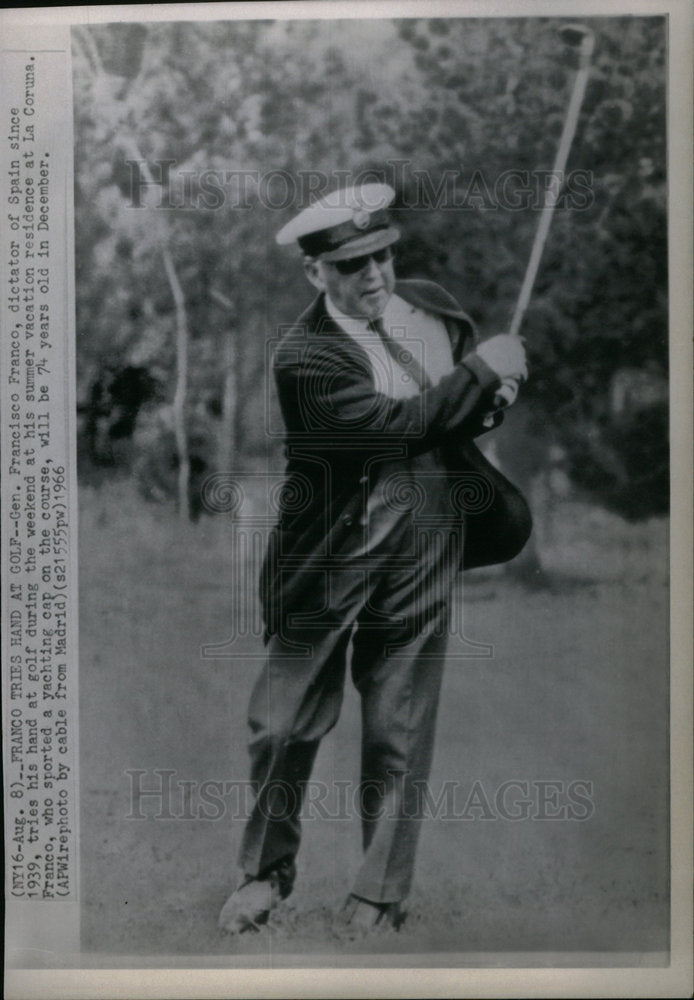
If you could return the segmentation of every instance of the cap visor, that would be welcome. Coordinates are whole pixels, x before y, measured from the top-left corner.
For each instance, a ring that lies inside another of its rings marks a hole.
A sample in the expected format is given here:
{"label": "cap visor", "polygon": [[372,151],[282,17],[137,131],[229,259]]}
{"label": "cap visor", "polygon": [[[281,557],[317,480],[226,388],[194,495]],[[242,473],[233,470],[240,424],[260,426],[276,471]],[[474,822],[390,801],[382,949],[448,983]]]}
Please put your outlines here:
{"label": "cap visor", "polygon": [[384,248],[396,242],[400,237],[400,231],[395,227],[391,226],[384,229],[374,231],[356,239],[351,240],[335,250],[324,253],[319,256],[320,261],[335,262],[361,256]]}

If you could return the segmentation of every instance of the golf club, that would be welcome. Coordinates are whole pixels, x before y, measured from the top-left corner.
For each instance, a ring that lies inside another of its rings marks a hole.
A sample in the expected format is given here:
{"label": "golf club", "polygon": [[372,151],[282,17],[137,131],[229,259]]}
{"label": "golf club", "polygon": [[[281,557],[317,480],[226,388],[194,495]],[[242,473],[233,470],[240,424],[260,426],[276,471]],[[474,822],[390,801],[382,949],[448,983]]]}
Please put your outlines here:
{"label": "golf club", "polygon": [[[569,152],[574,136],[588,78],[591,57],[594,49],[595,39],[593,31],[582,24],[572,23],[561,27],[559,34],[564,44],[579,49],[579,65],[550,181],[545,194],[544,204],[524,278],[508,332],[516,337],[529,303],[552,218],[563,184],[563,176]],[[496,399],[506,404],[511,401],[511,391],[502,386],[497,392]]]}

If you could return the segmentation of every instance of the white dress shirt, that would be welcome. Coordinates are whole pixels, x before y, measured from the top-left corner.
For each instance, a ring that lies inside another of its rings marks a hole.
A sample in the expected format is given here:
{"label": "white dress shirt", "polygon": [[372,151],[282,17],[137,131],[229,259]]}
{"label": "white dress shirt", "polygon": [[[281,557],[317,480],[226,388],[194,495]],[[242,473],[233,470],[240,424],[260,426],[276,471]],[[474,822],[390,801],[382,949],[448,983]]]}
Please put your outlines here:
{"label": "white dress shirt", "polygon": [[[424,368],[432,384],[436,385],[444,375],[452,371],[454,366],[449,337],[444,323],[437,317],[411,305],[396,295],[391,295],[381,318],[386,331],[392,339],[402,344]],[[376,390],[392,398],[408,398],[418,394],[421,390],[413,379],[390,355],[377,332],[369,329],[366,319],[345,316],[337,308],[326,294],[326,309],[332,319],[364,349],[370,360]]]}

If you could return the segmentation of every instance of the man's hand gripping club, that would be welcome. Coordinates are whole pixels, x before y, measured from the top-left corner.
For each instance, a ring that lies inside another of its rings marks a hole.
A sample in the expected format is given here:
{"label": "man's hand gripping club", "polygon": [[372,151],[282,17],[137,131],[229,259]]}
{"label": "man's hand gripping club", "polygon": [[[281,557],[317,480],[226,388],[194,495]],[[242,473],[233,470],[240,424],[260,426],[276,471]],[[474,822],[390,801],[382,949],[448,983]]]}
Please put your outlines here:
{"label": "man's hand gripping club", "polygon": [[520,383],[528,378],[527,361],[523,338],[512,334],[498,334],[479,344],[474,352],[501,379],[501,385],[497,390],[494,400],[494,410],[511,405],[517,397]]}

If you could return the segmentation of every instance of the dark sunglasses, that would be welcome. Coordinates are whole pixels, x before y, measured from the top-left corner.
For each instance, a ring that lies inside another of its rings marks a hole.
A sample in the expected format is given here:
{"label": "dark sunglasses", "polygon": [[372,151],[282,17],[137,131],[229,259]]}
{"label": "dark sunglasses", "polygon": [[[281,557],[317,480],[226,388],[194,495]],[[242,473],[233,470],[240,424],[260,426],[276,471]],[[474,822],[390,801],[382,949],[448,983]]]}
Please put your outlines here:
{"label": "dark sunglasses", "polygon": [[386,247],[369,254],[340,261],[330,262],[326,262],[334,266],[339,274],[344,276],[354,274],[365,268],[372,259],[378,264],[382,264],[391,259],[392,255],[390,247]]}

